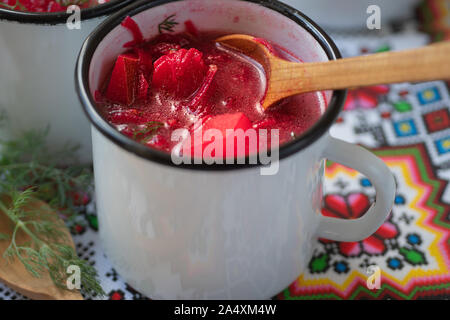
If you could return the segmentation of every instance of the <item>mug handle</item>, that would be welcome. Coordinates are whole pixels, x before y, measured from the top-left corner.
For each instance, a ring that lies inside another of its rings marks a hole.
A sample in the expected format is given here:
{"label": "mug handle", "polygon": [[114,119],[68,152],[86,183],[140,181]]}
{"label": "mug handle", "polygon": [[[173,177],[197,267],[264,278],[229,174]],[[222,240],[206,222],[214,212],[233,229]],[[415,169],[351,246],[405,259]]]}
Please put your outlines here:
{"label": "mug handle", "polygon": [[353,242],[360,241],[370,236],[384,223],[392,208],[395,196],[396,184],[393,175],[384,162],[369,151],[359,146],[329,137],[328,145],[324,152],[324,157],[358,171],[366,176],[374,186],[376,191],[376,199],[374,204],[370,208],[362,217],[353,220],[339,219],[321,216],[318,231],[318,237],[336,241]]}

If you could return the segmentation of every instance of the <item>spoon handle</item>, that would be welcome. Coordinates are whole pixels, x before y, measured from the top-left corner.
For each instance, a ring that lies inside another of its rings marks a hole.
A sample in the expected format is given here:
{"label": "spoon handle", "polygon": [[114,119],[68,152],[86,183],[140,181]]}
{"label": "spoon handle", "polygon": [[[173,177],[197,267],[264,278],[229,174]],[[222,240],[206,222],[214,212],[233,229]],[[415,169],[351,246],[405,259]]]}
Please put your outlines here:
{"label": "spoon handle", "polygon": [[289,82],[291,87],[296,86],[297,93],[333,89],[340,89],[391,83],[425,81],[443,79],[450,79],[450,42],[429,45],[418,49],[402,51],[381,53],[364,56],[343,59],[322,63],[308,63],[300,64],[290,63],[289,67],[298,69],[291,71],[299,81],[292,79]]}

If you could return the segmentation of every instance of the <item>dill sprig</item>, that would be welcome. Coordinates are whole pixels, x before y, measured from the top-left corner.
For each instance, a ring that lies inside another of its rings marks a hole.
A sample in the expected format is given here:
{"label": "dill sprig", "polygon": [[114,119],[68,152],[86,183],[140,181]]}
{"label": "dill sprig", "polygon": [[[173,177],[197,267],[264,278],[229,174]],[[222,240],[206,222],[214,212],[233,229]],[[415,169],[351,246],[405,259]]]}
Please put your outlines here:
{"label": "dill sprig", "polygon": [[145,128],[138,130],[134,131],[133,135],[133,139],[135,139],[135,140],[140,136],[144,136],[144,141],[150,139],[157,133],[160,128],[164,126],[165,125],[161,122],[157,121],[150,121],[145,124]]}
{"label": "dill sprig", "polygon": [[[34,208],[30,211],[29,207],[32,203],[35,195],[31,189],[21,192],[13,191],[8,195],[12,197],[8,206],[4,200],[0,201],[0,210],[13,222],[14,228],[10,239],[10,244],[6,251],[3,253],[3,257],[8,260],[17,258],[32,275],[39,278],[43,272],[47,272],[56,286],[63,289],[67,289],[65,282],[67,278],[66,270],[69,266],[74,265],[79,266],[81,273],[81,282],[84,291],[90,294],[104,294],[96,279],[97,275],[96,271],[88,262],[83,260],[78,257],[75,251],[67,242],[68,240],[64,232],[66,226],[59,219],[55,219],[51,210],[47,207]],[[20,243],[17,238],[18,232],[24,232],[30,240],[25,243]]]}
{"label": "dill sprig", "polygon": [[53,208],[58,210],[65,208],[63,213],[69,216],[76,214],[73,198],[69,196],[71,193],[88,189],[92,181],[92,174],[91,169],[81,165],[74,164],[74,155],[79,147],[68,144],[59,151],[50,152],[46,146],[46,139],[49,129],[44,129],[46,130],[25,132],[20,138],[7,141],[0,140],[0,193],[10,192],[12,186],[20,191],[31,188],[35,191],[39,199],[47,203]]}
{"label": "dill sprig", "polygon": [[[54,219],[54,211],[63,214],[69,222],[77,217],[77,205],[71,195],[77,192],[83,192],[91,186],[92,180],[91,168],[73,164],[75,147],[70,145],[57,152],[49,152],[45,144],[48,133],[47,129],[40,131],[30,131],[23,134],[20,138],[7,141],[0,141],[0,211],[7,216],[12,223],[12,235],[0,234],[0,241],[10,241],[10,245],[3,255],[5,259],[18,259],[33,276],[40,277],[46,272],[57,287],[66,289],[67,267],[71,265],[77,265],[81,272],[81,281],[83,293],[90,296],[99,295],[105,295],[97,279],[97,272],[88,262],[79,258],[74,250],[67,242],[64,223],[59,219]],[[18,242],[17,237],[19,232],[25,233],[30,240],[25,243]],[[49,206],[31,206],[36,199],[45,202]]]}
{"label": "dill sprig", "polygon": [[163,32],[163,31],[174,32],[174,27],[179,24],[174,18],[175,18],[176,14],[173,14],[168,17],[162,22],[158,25],[158,29],[160,34],[164,33]]}

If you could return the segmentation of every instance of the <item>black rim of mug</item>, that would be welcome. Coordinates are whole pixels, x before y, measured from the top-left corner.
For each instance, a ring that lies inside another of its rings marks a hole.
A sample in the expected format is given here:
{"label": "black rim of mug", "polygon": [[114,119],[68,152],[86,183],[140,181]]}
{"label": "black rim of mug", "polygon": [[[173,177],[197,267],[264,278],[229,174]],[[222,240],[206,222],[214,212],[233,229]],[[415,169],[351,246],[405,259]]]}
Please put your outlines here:
{"label": "black rim of mug", "polygon": [[[83,109],[89,119],[96,129],[118,146],[142,158],[165,165],[178,168],[198,170],[211,170],[218,171],[257,167],[262,165],[258,156],[257,164],[249,164],[249,157],[245,157],[245,164],[208,164],[204,162],[200,164],[182,164],[178,165],[173,162],[170,154],[146,146],[122,134],[102,117],[89,90],[89,69],[92,58],[98,45],[105,37],[110,32],[122,22],[124,18],[128,16],[132,17],[143,11],[169,3],[184,0],[165,0],[149,1],[139,1],[121,10],[108,18],[94,30],[84,43],[80,51],[75,72],[75,78],[76,89]],[[326,111],[318,121],[298,138],[281,146],[279,152],[279,160],[284,159],[302,150],[324,135],[329,129],[338,116],[346,98],[347,90],[335,90],[332,95]],[[278,1],[270,0],[239,0],[258,4],[278,12],[297,23],[311,34],[321,46],[330,60],[340,59],[341,55],[337,47],[331,38],[309,18],[297,10]]]}

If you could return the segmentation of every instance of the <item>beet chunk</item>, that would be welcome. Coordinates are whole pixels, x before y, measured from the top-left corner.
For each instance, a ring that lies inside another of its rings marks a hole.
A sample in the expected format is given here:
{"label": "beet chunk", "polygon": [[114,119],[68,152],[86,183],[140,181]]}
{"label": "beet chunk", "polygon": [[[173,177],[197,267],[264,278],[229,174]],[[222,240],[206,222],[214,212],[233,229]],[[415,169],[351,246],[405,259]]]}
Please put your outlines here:
{"label": "beet chunk", "polygon": [[139,73],[138,95],[138,100],[143,101],[145,101],[147,98],[149,87],[148,81],[147,80],[143,74],[144,73]]}
{"label": "beet chunk", "polygon": [[195,25],[191,20],[186,20],[185,23],[186,31],[195,37],[198,37],[199,32],[198,31],[197,27]]}
{"label": "beet chunk", "polygon": [[129,54],[122,54],[117,58],[106,93],[106,98],[113,102],[121,103],[127,105],[129,105],[133,103],[135,99],[137,88],[137,75],[139,59],[133,55]]}
{"label": "beet chunk", "polygon": [[177,44],[171,43],[162,42],[151,46],[149,48],[149,52],[151,53],[155,60],[156,60],[163,56],[163,55],[167,55],[171,53],[173,53],[181,49],[181,46]]}
{"label": "beet chunk", "polygon": [[[223,150],[218,150],[212,155],[215,156],[224,158],[228,158],[240,157],[254,153],[258,150],[250,147],[249,141],[245,141],[244,149],[240,153],[237,145],[238,141],[234,134],[235,130],[242,129],[244,132],[252,128],[252,123],[242,111],[237,113],[218,115],[207,119],[198,127],[193,130],[191,137],[191,154],[195,157],[201,157],[206,148],[212,141],[203,141],[207,139],[197,140],[194,136],[199,134],[201,128],[202,135],[204,136],[206,131],[210,129],[215,129],[220,131],[223,139],[222,142]],[[234,149],[230,155],[227,151],[226,148],[227,141],[234,138]],[[230,129],[233,130],[231,133],[226,131]],[[257,146],[257,141],[255,141],[255,142]]]}
{"label": "beet chunk", "polygon": [[209,67],[207,73],[203,82],[201,86],[197,91],[196,94],[191,101],[189,105],[189,108],[193,111],[198,111],[196,110],[201,101],[206,95],[216,73],[218,69],[216,65],[209,65]]}
{"label": "beet chunk", "polygon": [[139,58],[139,69],[147,81],[148,82],[152,81],[151,80],[151,76],[153,72],[153,63],[152,56],[148,51],[139,48],[135,51]]}
{"label": "beet chunk", "polygon": [[161,56],[176,52],[182,48],[189,48],[190,40],[186,36],[180,35],[174,35],[165,33],[158,36],[153,40],[149,43],[143,47],[152,54],[154,61],[160,58]]}
{"label": "beet chunk", "polygon": [[180,98],[186,98],[195,93],[202,84],[208,68],[203,60],[203,54],[199,51],[193,48],[189,49],[190,50],[182,49],[161,57],[154,64],[154,69],[152,85],[156,88],[164,90],[170,94]]}
{"label": "beet chunk", "polygon": [[124,44],[124,47],[132,47],[139,44],[143,42],[144,40],[142,33],[139,26],[138,25],[131,17],[127,16],[122,22],[121,25],[126,28],[131,32],[133,36],[133,40]]}

